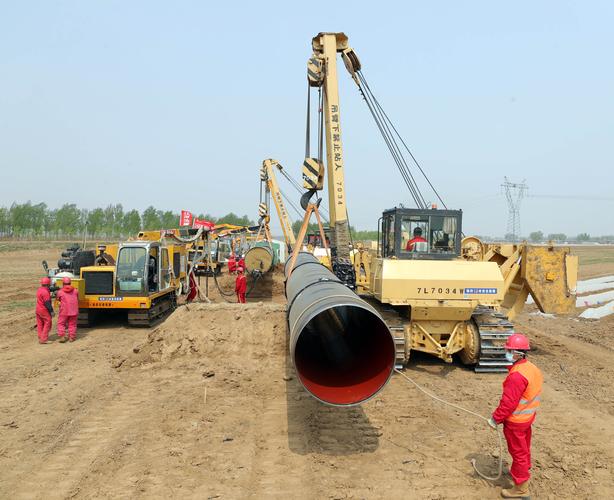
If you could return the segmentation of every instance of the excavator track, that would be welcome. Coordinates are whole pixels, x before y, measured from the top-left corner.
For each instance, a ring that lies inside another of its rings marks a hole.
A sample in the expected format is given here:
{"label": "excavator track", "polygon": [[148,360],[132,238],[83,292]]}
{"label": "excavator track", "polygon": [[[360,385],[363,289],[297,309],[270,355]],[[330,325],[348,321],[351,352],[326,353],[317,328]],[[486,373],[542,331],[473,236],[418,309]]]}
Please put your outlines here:
{"label": "excavator track", "polygon": [[504,345],[508,337],[514,333],[514,326],[507,318],[504,314],[488,308],[477,308],[472,317],[478,328],[480,339],[480,356],[477,364],[475,368],[475,372],[506,372],[511,363],[506,360]]}
{"label": "excavator track", "polygon": [[150,327],[156,322],[172,312],[176,307],[176,294],[172,292],[157,298],[152,303],[150,309],[130,309],[128,312],[128,324],[131,326],[135,326]]}

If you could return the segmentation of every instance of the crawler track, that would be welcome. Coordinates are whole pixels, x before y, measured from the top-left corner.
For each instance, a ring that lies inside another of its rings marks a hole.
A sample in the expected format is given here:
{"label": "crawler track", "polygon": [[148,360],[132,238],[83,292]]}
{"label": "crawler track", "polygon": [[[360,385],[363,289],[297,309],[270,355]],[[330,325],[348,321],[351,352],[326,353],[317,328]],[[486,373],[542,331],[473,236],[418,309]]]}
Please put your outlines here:
{"label": "crawler track", "polygon": [[505,315],[488,308],[478,308],[472,316],[478,328],[480,339],[480,356],[477,364],[475,368],[475,372],[505,372],[511,363],[506,360],[504,345],[508,337],[514,333],[514,325],[509,321]]}

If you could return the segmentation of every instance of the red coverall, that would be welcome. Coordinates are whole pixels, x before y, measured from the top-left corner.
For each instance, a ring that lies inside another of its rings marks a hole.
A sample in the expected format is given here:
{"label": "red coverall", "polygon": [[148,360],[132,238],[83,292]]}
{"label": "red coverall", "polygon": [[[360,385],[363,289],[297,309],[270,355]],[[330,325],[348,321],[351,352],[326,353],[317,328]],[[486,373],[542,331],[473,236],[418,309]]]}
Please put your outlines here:
{"label": "red coverall", "polygon": [[[522,396],[530,381],[521,373],[515,371],[509,374],[503,383],[503,393],[499,405],[492,416],[496,423],[504,423],[503,431],[507,442],[509,452],[513,460],[510,473],[516,485],[522,483],[530,479],[531,457],[530,449],[531,445],[532,425],[536,415],[535,411],[525,422],[512,422],[514,413],[521,403]],[[507,369],[511,370],[519,364],[527,363],[527,359],[521,359]]]}
{"label": "red coverall", "polygon": [[57,324],[58,330],[58,337],[64,337],[66,329],[68,329],[68,337],[73,340],[76,338],[77,322],[77,318],[79,310],[78,299],[78,290],[70,285],[64,285],[62,289],[57,292],[57,299],[60,303],[59,315]]}
{"label": "red coverall", "polygon": [[237,267],[236,262],[235,256],[234,255],[230,255],[230,256],[228,259],[228,269],[231,273],[235,272]]}
{"label": "red coverall", "polygon": [[408,241],[408,242],[406,246],[406,251],[412,251],[414,247],[414,244],[418,242],[427,242],[427,240],[420,236],[417,236]]}
{"label": "red coverall", "polygon": [[236,279],[235,284],[235,290],[239,303],[246,303],[246,297],[247,283],[246,276],[242,274],[239,274]]}
{"label": "red coverall", "polygon": [[45,286],[41,286],[37,291],[36,298],[36,306],[35,313],[36,311],[37,329],[39,342],[43,343],[47,341],[49,332],[52,326],[52,318],[51,314],[53,310],[52,308],[50,292],[49,288]]}

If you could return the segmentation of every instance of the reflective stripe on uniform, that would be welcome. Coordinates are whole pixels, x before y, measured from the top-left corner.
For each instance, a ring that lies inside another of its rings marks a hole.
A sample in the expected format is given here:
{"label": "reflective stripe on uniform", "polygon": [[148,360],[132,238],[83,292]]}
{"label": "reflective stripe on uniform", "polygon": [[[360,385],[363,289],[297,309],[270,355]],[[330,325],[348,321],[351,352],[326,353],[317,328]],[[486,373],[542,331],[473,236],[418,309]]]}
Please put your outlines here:
{"label": "reflective stripe on uniform", "polygon": [[535,416],[541,400],[541,393],[543,381],[543,377],[539,369],[528,360],[525,360],[514,365],[510,370],[510,374],[518,372],[527,380],[527,385],[515,410],[506,420],[515,423],[520,423],[531,422]]}
{"label": "reflective stripe on uniform", "polygon": [[535,413],[536,411],[536,409],[526,409],[528,410],[515,411],[514,410],[513,415],[530,414]]}

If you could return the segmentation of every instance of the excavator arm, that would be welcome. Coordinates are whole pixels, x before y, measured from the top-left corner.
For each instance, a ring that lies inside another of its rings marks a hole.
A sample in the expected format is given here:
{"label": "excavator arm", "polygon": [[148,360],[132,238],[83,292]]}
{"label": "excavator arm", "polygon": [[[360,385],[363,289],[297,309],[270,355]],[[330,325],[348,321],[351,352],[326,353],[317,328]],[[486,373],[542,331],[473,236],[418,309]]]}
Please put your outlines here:
{"label": "excavator arm", "polygon": [[[282,195],[275,174],[274,167],[281,171],[283,170],[283,166],[276,160],[272,159],[267,159],[263,161],[260,174],[261,180],[265,185],[267,190],[273,199],[288,249],[290,253],[295,246],[296,242],[289,216],[282,198]],[[266,212],[265,216],[269,216],[269,206],[264,207]]]}

